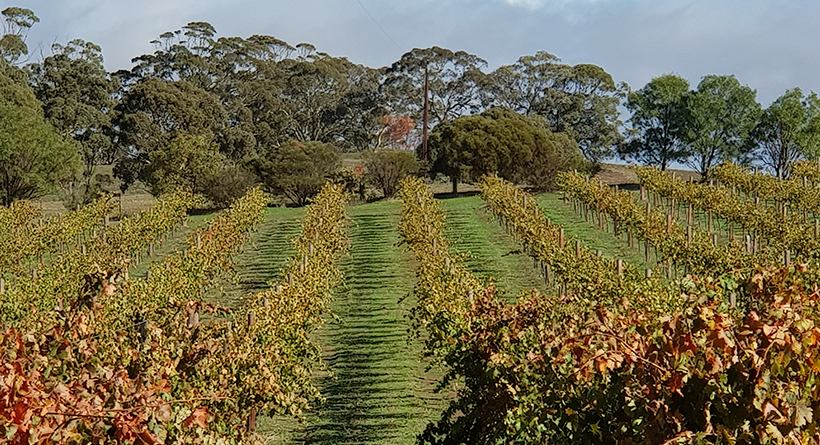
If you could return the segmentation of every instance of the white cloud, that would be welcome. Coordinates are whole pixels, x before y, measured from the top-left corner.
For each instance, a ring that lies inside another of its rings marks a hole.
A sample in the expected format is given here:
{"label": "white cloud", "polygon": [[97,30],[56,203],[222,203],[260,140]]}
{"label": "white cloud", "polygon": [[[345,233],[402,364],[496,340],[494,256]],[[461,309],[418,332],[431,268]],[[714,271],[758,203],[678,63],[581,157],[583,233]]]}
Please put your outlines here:
{"label": "white cloud", "polygon": [[[695,85],[705,73],[732,74],[759,91],[759,98],[765,105],[789,88],[820,91],[820,58],[816,58],[816,48],[820,46],[820,34],[814,32],[820,13],[820,3],[767,0],[562,0],[361,0],[378,22],[404,50],[435,45],[468,51],[488,60],[491,68],[514,62],[519,56],[545,49],[569,63],[593,63],[602,66],[618,81],[625,80],[638,89],[654,76],[669,72],[681,73]],[[29,35],[30,47],[41,41],[46,49],[54,41],[63,42],[78,37],[102,45],[108,69],[128,68],[132,57],[155,50],[149,42],[165,31],[174,30],[191,21],[209,21],[222,36],[273,35],[291,43],[312,42],[319,50],[371,66],[389,65],[402,55],[372,22],[355,0],[304,0],[285,2],[262,0],[235,0],[226,9],[224,1],[210,0],[17,0],[15,4],[32,9],[42,18]]]}

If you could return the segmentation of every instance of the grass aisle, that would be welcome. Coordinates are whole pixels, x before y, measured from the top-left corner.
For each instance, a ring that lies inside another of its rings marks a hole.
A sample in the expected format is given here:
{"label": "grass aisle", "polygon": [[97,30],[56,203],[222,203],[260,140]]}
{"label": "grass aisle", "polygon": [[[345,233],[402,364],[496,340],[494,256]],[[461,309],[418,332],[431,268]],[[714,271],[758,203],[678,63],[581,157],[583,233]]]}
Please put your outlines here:
{"label": "grass aisle", "polygon": [[235,259],[237,265],[236,269],[239,282],[226,285],[218,301],[231,308],[237,308],[242,305],[243,299],[256,292],[268,289],[271,282],[277,283],[282,281],[281,272],[291,258],[295,251],[292,241],[301,232],[301,221],[304,216],[304,209],[298,208],[273,207],[266,209],[264,220],[252,234],[244,249]]}
{"label": "grass aisle", "polygon": [[326,323],[317,335],[324,348],[326,361],[336,375],[320,378],[319,385],[327,402],[310,415],[300,442],[314,444],[412,444],[428,422],[436,418],[443,408],[440,396],[432,392],[434,383],[425,376],[417,344],[407,344],[409,323],[405,316],[412,303],[410,298],[402,300],[413,288],[415,278],[410,253],[398,245],[397,227],[401,209],[399,202],[391,201],[347,208],[352,222],[349,227],[352,244],[349,254],[341,258],[341,268],[345,276],[345,286],[337,290],[332,309],[343,321]]}
{"label": "grass aisle", "polygon": [[477,196],[440,200],[446,212],[446,236],[451,240],[453,252],[467,255],[465,265],[476,275],[486,279],[495,277],[497,287],[511,299],[515,299],[521,290],[536,288],[544,290],[543,282],[529,257],[521,252],[521,247],[515,244],[513,238],[507,235],[499,225],[492,219],[492,215],[484,209],[486,203]]}
{"label": "grass aisle", "polygon": [[584,245],[593,250],[600,250],[605,257],[620,258],[634,266],[643,269],[647,267],[654,268],[655,264],[654,260],[647,265],[641,249],[637,241],[634,248],[629,248],[624,233],[618,239],[610,232],[597,229],[597,221],[590,217],[590,222],[586,222],[582,214],[574,212],[571,204],[564,204],[560,193],[546,193],[535,196],[538,204],[543,210],[546,217],[551,219],[553,223],[564,226],[566,233],[576,236]]}
{"label": "grass aisle", "polygon": [[141,260],[138,264],[132,263],[129,269],[129,275],[136,277],[144,277],[146,273],[153,263],[159,261],[164,261],[166,256],[185,249],[188,247],[186,240],[188,236],[196,229],[207,225],[215,215],[215,213],[207,213],[209,214],[193,215],[188,217],[187,227],[177,227],[173,233],[166,234],[164,246],[161,242],[155,243],[153,257],[148,257],[148,248],[144,246],[141,251]]}

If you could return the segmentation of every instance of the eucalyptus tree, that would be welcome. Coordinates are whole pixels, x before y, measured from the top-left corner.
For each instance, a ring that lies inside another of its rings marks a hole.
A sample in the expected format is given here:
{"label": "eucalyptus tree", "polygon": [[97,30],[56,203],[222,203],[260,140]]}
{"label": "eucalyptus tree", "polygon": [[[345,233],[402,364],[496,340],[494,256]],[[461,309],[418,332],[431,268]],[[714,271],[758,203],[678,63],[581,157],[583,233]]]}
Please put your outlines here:
{"label": "eucalyptus tree", "polygon": [[423,122],[423,115],[425,79],[429,77],[429,121],[432,126],[482,109],[481,94],[482,85],[486,82],[485,75],[481,70],[487,66],[487,62],[478,56],[462,51],[453,51],[435,46],[430,48],[422,49],[416,48],[406,53],[387,70],[382,87],[384,95],[390,99],[391,113],[398,115],[407,115],[418,123]]}
{"label": "eucalyptus tree", "polygon": [[744,160],[749,151],[748,139],[761,114],[761,108],[756,99],[756,92],[749,87],[743,85],[733,76],[706,75],[702,78],[696,90],[687,94],[684,99],[685,126],[684,137],[690,149],[690,155],[685,162],[704,178],[708,178],[714,166],[723,161]]}
{"label": "eucalyptus tree", "polygon": [[794,161],[805,158],[817,159],[820,140],[820,98],[814,93],[805,96],[799,88],[787,91],[779,97],[763,112],[757,125],[752,132],[751,140],[757,159],[766,167],[770,168],[778,178],[788,177],[791,165]]}
{"label": "eucalyptus tree", "polygon": [[175,81],[169,82],[154,78],[147,78],[132,86],[125,94],[116,108],[117,113],[114,122],[118,130],[118,142],[125,153],[115,168],[115,175],[123,181],[123,187],[127,188],[136,180],[145,180],[152,153],[163,149],[176,137],[181,134],[204,137],[208,140],[217,140],[222,130],[227,124],[227,115],[218,98],[204,90],[186,81]]}
{"label": "eucalyptus tree", "polygon": [[0,56],[12,65],[18,63],[23,56],[28,55],[29,51],[26,42],[26,38],[31,27],[40,20],[31,9],[16,7],[7,7],[0,12],[3,34],[0,38]]}
{"label": "eucalyptus tree", "polygon": [[[356,141],[356,131],[375,126],[378,118],[378,97],[379,73],[375,70],[354,64],[345,58],[333,57],[323,53],[316,53],[303,58],[283,60],[280,64],[286,75],[280,96],[282,100],[282,112],[285,118],[283,132],[287,138],[303,141],[317,141],[345,146]],[[346,140],[344,136],[355,137],[352,141]]]}
{"label": "eucalyptus tree", "polygon": [[576,141],[584,154],[590,161],[597,162],[613,153],[613,149],[622,143],[623,139],[617,128],[621,125],[618,108],[625,86],[615,84],[611,76],[598,66],[586,64],[572,66],[562,63],[558,57],[545,51],[541,51],[533,55],[522,56],[515,64],[502,66],[488,76],[482,95],[486,106],[496,105],[506,107],[528,116],[536,114],[545,117],[552,131],[565,133]]}
{"label": "eucalyptus tree", "polygon": [[78,165],[76,149],[72,143],[63,139],[49,124],[44,121],[41,105],[26,81],[24,73],[16,67],[11,66],[4,60],[0,60],[0,203],[7,206],[15,200],[36,198],[55,190],[55,185],[71,178],[74,174]]}
{"label": "eucalyptus tree", "polygon": [[675,74],[667,74],[654,78],[641,89],[629,94],[626,107],[633,114],[629,120],[628,141],[618,150],[622,158],[633,159],[645,164],[657,166],[664,170],[673,162],[685,160],[689,152],[685,137],[686,122],[684,108],[684,98],[689,90],[689,84],[687,80]]}
{"label": "eucalyptus tree", "polygon": [[115,163],[117,156],[111,139],[112,135],[111,114],[116,104],[113,94],[117,91],[117,83],[109,76],[104,67],[101,48],[95,44],[78,39],[71,41],[64,45],[56,44],[52,45],[52,54],[39,63],[31,64],[27,67],[31,74],[31,82],[37,97],[43,105],[43,109],[46,120],[64,137],[74,139],[77,143],[83,163],[82,174],[86,192],[89,192],[96,165]]}

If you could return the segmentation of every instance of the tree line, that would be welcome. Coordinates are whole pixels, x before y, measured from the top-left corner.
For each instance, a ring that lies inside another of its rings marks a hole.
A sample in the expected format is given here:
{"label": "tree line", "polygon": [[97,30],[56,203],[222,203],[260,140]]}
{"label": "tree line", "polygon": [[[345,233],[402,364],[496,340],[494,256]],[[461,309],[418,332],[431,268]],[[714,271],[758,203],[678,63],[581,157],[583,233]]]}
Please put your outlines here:
{"label": "tree line", "polygon": [[[614,156],[663,167],[683,161],[705,174],[723,159],[762,164],[783,177],[794,159],[815,157],[817,97],[792,89],[765,110],[755,102],[755,92],[731,76],[706,76],[692,92],[686,80],[674,75],[662,75],[635,92],[624,83],[616,83],[603,68],[589,64],[569,65],[544,50],[488,72],[486,61],[476,55],[437,47],[410,50],[390,66],[372,69],[319,51],[307,42],[293,45],[272,36],[222,37],[209,22],[193,22],[153,39],[154,52],[134,57],[132,69],[106,72],[100,46],[80,39],[53,45],[49,55],[31,62],[25,34],[40,20],[30,9],[11,7],[2,10],[3,35],[0,39],[0,111],[4,126],[0,139],[0,193],[5,203],[49,192],[48,184],[61,183],[72,201],[89,201],[112,181],[98,172],[99,165],[112,165],[123,190],[140,181],[155,195],[178,187],[205,193],[219,206],[257,182],[297,204],[304,203],[328,177],[340,180],[363,192],[366,181],[378,186],[386,196],[395,191],[394,177],[416,172],[447,176],[455,185],[489,172],[543,189],[552,187],[557,170],[584,169]],[[426,80],[429,84],[429,151],[420,152]],[[362,165],[343,169],[342,152],[367,152]],[[625,123],[620,120],[622,104],[632,115]]]}

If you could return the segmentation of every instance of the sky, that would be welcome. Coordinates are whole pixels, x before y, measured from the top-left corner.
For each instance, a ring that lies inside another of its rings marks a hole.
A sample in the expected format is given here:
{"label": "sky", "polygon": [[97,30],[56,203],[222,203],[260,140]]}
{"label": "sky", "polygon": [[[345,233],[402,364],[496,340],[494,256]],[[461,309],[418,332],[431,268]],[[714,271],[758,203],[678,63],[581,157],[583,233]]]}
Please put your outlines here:
{"label": "sky", "polygon": [[589,63],[603,67],[618,82],[625,81],[633,89],[641,88],[654,77],[671,72],[687,78],[694,88],[706,74],[732,74],[758,92],[758,101],[765,106],[792,87],[820,93],[820,1],[755,0],[297,0],[4,0],[8,5],[29,8],[42,19],[31,30],[26,41],[35,54],[49,54],[50,45],[78,38],[101,45],[108,71],[131,68],[131,58],[155,51],[150,42],[166,31],[173,31],[192,21],[209,21],[221,36],[272,35],[293,45],[303,42],[311,43],[320,51],[372,67],[388,66],[410,49],[437,46],[470,52],[487,60],[489,69],[514,62],[521,56],[544,50],[556,55],[568,64]]}

